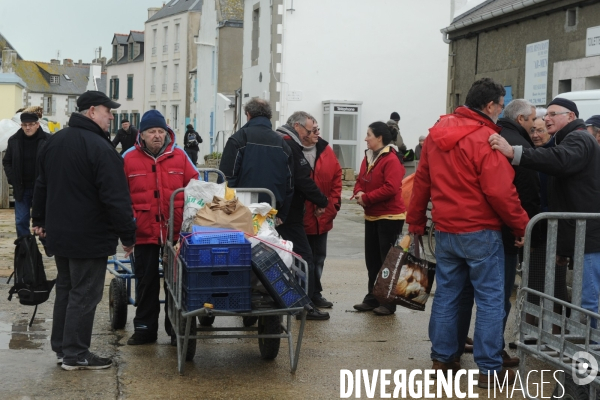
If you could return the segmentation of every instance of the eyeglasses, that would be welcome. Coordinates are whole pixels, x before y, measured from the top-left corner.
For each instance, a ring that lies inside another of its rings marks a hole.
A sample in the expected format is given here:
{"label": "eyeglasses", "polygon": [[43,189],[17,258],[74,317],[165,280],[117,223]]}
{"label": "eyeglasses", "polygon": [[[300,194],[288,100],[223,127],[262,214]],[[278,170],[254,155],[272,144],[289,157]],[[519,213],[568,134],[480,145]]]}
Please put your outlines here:
{"label": "eyeglasses", "polygon": [[545,114],[544,118],[550,117],[553,118],[557,115],[564,114],[568,114],[572,111],[567,111],[565,112],[550,112],[546,114]]}
{"label": "eyeglasses", "polygon": [[317,128],[313,128],[312,133],[317,134],[318,134],[319,131],[320,133],[320,128],[316,127]]}
{"label": "eyeglasses", "polygon": [[542,128],[536,128],[538,129],[534,129],[532,133],[537,134],[542,134],[546,133],[546,130]]}
{"label": "eyeglasses", "polygon": [[305,125],[299,124],[301,126],[307,131],[309,135],[312,133],[316,133],[315,129],[311,130],[307,129]]}
{"label": "eyeglasses", "polygon": [[36,126],[37,124],[37,122],[33,122],[35,123],[23,123],[20,125],[24,128],[31,128]]}
{"label": "eyeglasses", "polygon": [[504,104],[496,103],[497,104],[501,107],[502,110],[504,110],[505,105]]}

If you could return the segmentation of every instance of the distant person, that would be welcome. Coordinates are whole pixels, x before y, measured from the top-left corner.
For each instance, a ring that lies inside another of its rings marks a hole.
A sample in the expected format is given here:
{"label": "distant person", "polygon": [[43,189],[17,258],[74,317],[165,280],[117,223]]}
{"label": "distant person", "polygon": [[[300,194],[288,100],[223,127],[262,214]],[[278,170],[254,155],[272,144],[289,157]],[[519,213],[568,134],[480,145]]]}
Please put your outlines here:
{"label": "distant person", "polygon": [[421,154],[424,142],[425,142],[426,136],[420,136],[419,139],[419,144],[415,147],[414,154],[414,159],[416,160],[420,160],[421,156]]}
{"label": "distant person", "polygon": [[364,244],[365,260],[368,278],[367,293],[361,303],[354,305],[354,309],[362,312],[371,311],[380,316],[392,315],[396,310],[396,304],[383,304],[378,301],[373,294],[373,289],[376,278],[390,249],[395,243],[402,230],[406,215],[406,211],[402,197],[402,180],[406,170],[399,160],[394,147],[390,145],[393,133],[393,128],[382,122],[375,122],[369,125],[365,139],[367,148],[353,192],[353,196],[364,210],[365,226]]}
{"label": "distant person", "polygon": [[538,116],[534,122],[534,126],[533,130],[529,134],[531,139],[535,147],[541,147],[545,145],[552,140],[553,143],[553,136],[549,134],[544,121],[543,116],[547,111],[543,109],[543,114],[541,117],[540,114],[539,107],[536,112]]}
{"label": "distant person", "polygon": [[67,128],[61,130],[48,139],[39,156],[40,173],[35,185],[32,214],[34,231],[42,238],[46,237],[48,250],[55,255],[57,270],[56,293],[52,325],[51,348],[57,355],[57,361],[66,370],[110,368],[112,359],[100,357],[89,351],[91,341],[95,311],[102,298],[106,275],[107,257],[114,255],[120,238],[126,258],[133,252],[136,229],[127,182],[123,169],[123,161],[107,138],[106,133],[113,118],[111,110],[121,106],[99,91],[87,91],[77,99],[78,112],[72,113]]}
{"label": "distant person", "polygon": [[594,115],[585,121],[585,122],[588,132],[594,136],[599,143],[600,145],[600,115]]}
{"label": "distant person", "polygon": [[203,142],[203,141],[199,134],[194,129],[193,124],[187,124],[186,131],[184,137],[184,147],[185,151],[188,155],[192,161],[193,165],[196,166],[197,164],[199,149],[199,144]]}
{"label": "distant person", "polygon": [[395,120],[390,119],[386,124],[392,128],[392,139],[390,143],[391,144],[396,146],[400,160],[403,161],[403,157],[406,152],[407,148],[403,141],[398,124]]}
{"label": "distant person", "polygon": [[[272,191],[276,199],[277,219],[285,222],[291,203],[294,189],[292,176],[294,165],[291,149],[281,136],[272,130],[271,118],[273,113],[268,102],[262,99],[250,99],[244,109],[248,122],[228,139],[223,152],[219,168],[225,175],[229,186],[235,188],[266,188]],[[259,202],[271,202],[270,198],[265,195],[260,195]]]}
{"label": "distant person", "polygon": [[[124,170],[127,177],[137,226],[134,256],[134,270],[137,281],[136,290],[136,312],[134,320],[134,334],[127,340],[127,345],[139,345],[153,343],[157,340],[158,322],[160,311],[159,295],[160,291],[159,262],[167,236],[170,200],[172,193],[177,189],[187,186],[191,179],[198,179],[198,172],[185,153],[175,145],[175,136],[158,110],[149,110],[143,116],[140,122],[140,131],[139,138],[134,147],[124,155]],[[174,225],[173,240],[178,241],[183,213],[183,192],[175,197]],[[166,322],[164,326],[169,327],[170,323]]]}
{"label": "distant person", "polygon": [[[8,139],[6,152],[2,162],[8,183],[13,186],[13,195],[15,202],[15,220],[17,237],[30,235],[31,210],[35,182],[39,173],[37,157],[50,134],[44,132],[40,125],[38,115],[28,112],[22,112],[20,116],[21,128]],[[51,255],[46,249],[46,255]]]}
{"label": "distant person", "polygon": [[315,120],[311,135],[305,136],[302,141],[304,155],[312,169],[311,176],[317,186],[328,199],[328,204],[324,212],[319,215],[315,204],[307,200],[305,204],[304,225],[309,244],[312,252],[315,269],[315,288],[313,296],[313,301],[317,307],[329,308],[334,305],[322,296],[322,289],[321,279],[327,252],[327,241],[328,233],[333,227],[333,222],[341,206],[342,182],[342,169],[332,149],[326,141],[320,137],[320,128]]}
{"label": "distant person", "polygon": [[128,119],[123,119],[121,122],[121,126],[112,142],[115,149],[120,142],[121,148],[120,154],[122,155],[129,149],[134,146],[137,139],[138,133],[137,129],[132,125],[130,123]]}
{"label": "distant person", "polygon": [[392,120],[396,122],[396,123],[400,123],[399,122],[401,118],[398,112],[392,112],[390,116],[390,120]]}

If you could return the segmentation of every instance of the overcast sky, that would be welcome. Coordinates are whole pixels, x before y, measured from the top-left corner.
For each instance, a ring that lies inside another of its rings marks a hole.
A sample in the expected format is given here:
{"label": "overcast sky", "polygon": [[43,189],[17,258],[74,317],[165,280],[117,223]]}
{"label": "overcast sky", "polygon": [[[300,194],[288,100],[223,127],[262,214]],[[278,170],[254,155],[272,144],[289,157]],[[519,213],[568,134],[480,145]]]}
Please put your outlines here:
{"label": "overcast sky", "polygon": [[88,64],[95,56],[95,49],[102,46],[102,55],[108,58],[112,57],[111,44],[114,33],[127,33],[131,30],[143,31],[149,7],[161,7],[163,0],[104,0],[100,1],[80,0],[0,0],[0,32],[25,60],[49,62],[53,58],[57,58],[57,52],[60,51],[59,59],[71,58],[76,62],[81,59]]}

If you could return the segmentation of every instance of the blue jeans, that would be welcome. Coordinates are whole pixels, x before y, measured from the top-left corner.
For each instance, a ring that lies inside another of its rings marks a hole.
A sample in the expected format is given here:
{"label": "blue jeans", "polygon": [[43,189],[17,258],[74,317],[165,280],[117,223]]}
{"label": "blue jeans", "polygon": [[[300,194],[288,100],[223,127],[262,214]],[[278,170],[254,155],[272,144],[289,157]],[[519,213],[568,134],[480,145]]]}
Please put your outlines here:
{"label": "blue jeans", "polygon": [[23,192],[23,198],[20,202],[15,200],[15,217],[17,236],[19,237],[26,236],[31,233],[30,226],[31,216],[31,212],[33,193],[33,188],[25,188]]}
{"label": "blue jeans", "polygon": [[[600,293],[600,252],[598,253],[592,253],[584,254],[584,265],[582,291],[582,308],[598,313],[598,304]],[[594,318],[592,321],[592,326],[596,327],[597,322]]]}
{"label": "blue jeans", "polygon": [[502,367],[502,350],[503,334],[502,323],[504,316],[504,254],[500,231],[483,230],[475,232],[460,234],[454,234],[436,231],[436,278],[437,286],[432,307],[429,329],[429,336],[432,343],[431,359],[447,363],[453,361],[455,357],[461,354],[468,330],[474,298],[477,304],[477,309],[474,339],[474,359],[483,375],[491,371],[500,371]]}
{"label": "blue jeans", "polygon": [[[504,305],[505,315],[503,321],[503,332],[505,331],[506,327],[507,320],[511,309],[510,297],[511,297],[516,275],[516,268],[518,261],[518,254],[512,254],[504,253],[505,260],[504,264],[505,270],[504,301]],[[504,339],[503,341],[503,349],[505,346]]]}

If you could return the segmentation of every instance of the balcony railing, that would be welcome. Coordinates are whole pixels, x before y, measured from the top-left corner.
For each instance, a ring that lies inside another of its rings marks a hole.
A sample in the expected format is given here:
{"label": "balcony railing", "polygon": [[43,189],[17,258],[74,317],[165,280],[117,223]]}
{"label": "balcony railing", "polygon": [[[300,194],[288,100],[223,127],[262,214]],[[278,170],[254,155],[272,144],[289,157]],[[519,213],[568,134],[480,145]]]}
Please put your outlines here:
{"label": "balcony railing", "polygon": [[152,55],[156,55],[156,47],[152,47]]}
{"label": "balcony railing", "polygon": [[178,83],[174,83],[173,86],[173,90],[174,92],[178,92],[179,90],[179,88]]}
{"label": "balcony railing", "polygon": [[162,91],[163,93],[167,92],[167,84],[163,84],[162,87]]}
{"label": "balcony railing", "polygon": [[179,43],[175,43],[174,46],[174,50],[175,52],[179,51]]}
{"label": "balcony railing", "polygon": [[155,86],[156,85],[151,85],[151,93],[155,93],[155,88],[156,90]]}
{"label": "balcony railing", "polygon": [[163,45],[163,53],[168,53],[168,45]]}

